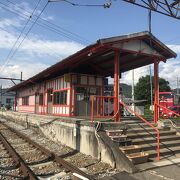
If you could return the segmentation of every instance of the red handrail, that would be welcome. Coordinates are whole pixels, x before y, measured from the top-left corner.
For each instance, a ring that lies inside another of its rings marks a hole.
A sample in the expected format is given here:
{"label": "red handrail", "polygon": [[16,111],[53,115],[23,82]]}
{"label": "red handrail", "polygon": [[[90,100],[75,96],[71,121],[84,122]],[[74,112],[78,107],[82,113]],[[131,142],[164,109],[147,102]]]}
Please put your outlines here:
{"label": "red handrail", "polygon": [[157,160],[160,160],[160,135],[159,130],[146,120],[137,113],[135,112],[124,103],[122,102],[119,103],[122,104],[127,110],[133,114],[134,114],[147,124],[154,129],[157,135]]}
{"label": "red handrail", "polygon": [[156,106],[160,106],[159,107],[164,109],[170,112],[171,112],[177,116],[180,117],[180,114],[178,114],[171,110],[161,105],[156,104],[158,105]]}

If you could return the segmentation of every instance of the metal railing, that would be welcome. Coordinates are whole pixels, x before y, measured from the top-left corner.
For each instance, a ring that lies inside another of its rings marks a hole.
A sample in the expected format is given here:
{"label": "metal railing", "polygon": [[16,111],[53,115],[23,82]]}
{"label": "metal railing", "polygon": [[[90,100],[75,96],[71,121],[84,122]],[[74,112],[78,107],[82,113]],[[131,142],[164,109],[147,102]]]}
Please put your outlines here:
{"label": "metal railing", "polygon": [[92,96],[92,100],[91,113],[91,121],[94,122],[94,118],[102,118],[107,117],[105,118],[112,117],[114,112],[113,113],[114,107],[114,96]]}
{"label": "metal railing", "polygon": [[160,135],[159,130],[150,123],[137,113],[135,112],[124,103],[122,102],[119,103],[121,104],[131,113],[135,115],[148,125],[156,132],[157,136],[156,140],[157,138],[157,160],[160,160]]}

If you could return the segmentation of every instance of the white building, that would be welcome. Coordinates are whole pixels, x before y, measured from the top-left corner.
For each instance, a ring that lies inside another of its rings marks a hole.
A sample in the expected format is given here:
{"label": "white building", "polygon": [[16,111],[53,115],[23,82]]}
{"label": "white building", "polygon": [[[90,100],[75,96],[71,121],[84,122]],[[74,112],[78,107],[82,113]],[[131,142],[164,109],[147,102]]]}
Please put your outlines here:
{"label": "white building", "polygon": [[15,96],[15,92],[7,92],[7,89],[1,89],[0,92],[0,107],[4,107],[8,108],[8,109],[13,107],[14,103]]}

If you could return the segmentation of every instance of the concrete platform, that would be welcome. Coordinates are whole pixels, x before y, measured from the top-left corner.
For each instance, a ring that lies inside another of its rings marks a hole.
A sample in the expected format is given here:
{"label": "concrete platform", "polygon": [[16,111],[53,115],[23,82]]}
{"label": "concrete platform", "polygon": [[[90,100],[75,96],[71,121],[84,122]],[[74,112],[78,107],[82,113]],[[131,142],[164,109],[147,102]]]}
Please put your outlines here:
{"label": "concrete platform", "polygon": [[[13,121],[22,124],[27,127],[31,126],[39,128],[47,137],[56,142],[60,142],[70,147],[88,155],[95,157],[102,160],[104,162],[108,163],[114,167],[118,167],[114,165],[114,160],[112,156],[112,149],[107,148],[107,144],[99,145],[99,141],[95,132],[96,131],[95,126],[100,119],[96,118],[94,123],[91,122],[90,117],[62,117],[41,115],[33,114],[22,113],[7,111],[5,112],[0,112],[0,114],[10,119],[13,119]],[[137,122],[137,118],[132,119],[134,120],[129,120],[129,116],[128,118],[122,118],[120,123],[115,122],[109,118],[102,118],[100,122],[101,122],[101,127],[97,127],[105,130],[110,129],[116,129],[118,130],[130,128],[130,127],[134,129],[134,132],[138,132],[140,127]],[[151,162],[145,163],[141,166],[142,165],[136,165],[137,169],[140,171],[167,166],[179,163],[179,157],[178,160],[171,160],[156,162]],[[153,142],[156,140],[153,138],[148,139]],[[148,128],[150,127],[143,124],[142,126]],[[138,139],[133,141],[138,144]],[[164,137],[169,138],[165,136],[162,136],[162,142]],[[133,169],[128,171],[134,171]],[[145,134],[141,132],[144,135]],[[166,132],[163,133],[166,134]],[[121,167],[123,166],[118,166]]]}

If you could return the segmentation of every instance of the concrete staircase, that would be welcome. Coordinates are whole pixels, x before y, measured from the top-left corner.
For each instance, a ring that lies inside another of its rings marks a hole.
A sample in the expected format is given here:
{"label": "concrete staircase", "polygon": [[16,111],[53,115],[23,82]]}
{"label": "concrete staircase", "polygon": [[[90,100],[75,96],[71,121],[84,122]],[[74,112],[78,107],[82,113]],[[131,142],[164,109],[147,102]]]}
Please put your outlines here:
{"label": "concrete staircase", "polygon": [[[133,120],[129,119],[125,119],[122,122],[123,125],[119,131],[117,127],[117,126],[113,128],[111,125],[111,129],[106,130],[107,135],[117,144],[118,144],[120,148],[133,163],[136,164],[143,163],[149,161],[156,161],[157,153],[156,148],[157,150],[157,145],[156,134],[154,130],[149,126],[141,121],[138,120],[134,118]],[[180,135],[177,135],[177,131],[169,127],[160,127],[162,128],[158,128],[160,132],[160,153],[161,159],[167,158],[171,158],[180,157]],[[149,122],[153,123],[150,119]]]}

